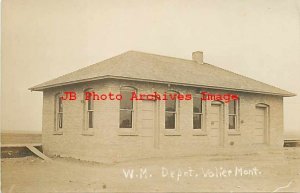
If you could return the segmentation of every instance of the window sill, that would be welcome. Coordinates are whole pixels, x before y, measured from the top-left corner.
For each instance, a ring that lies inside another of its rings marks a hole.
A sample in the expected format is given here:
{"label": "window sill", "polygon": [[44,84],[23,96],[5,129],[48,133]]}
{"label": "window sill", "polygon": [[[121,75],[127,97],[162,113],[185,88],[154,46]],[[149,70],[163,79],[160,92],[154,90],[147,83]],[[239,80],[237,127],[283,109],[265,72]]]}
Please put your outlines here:
{"label": "window sill", "polygon": [[53,135],[63,135],[63,131],[54,131]]}
{"label": "window sill", "polygon": [[240,131],[230,131],[229,129],[228,134],[229,135],[233,135],[231,136],[237,135],[241,135]]}
{"label": "window sill", "polygon": [[120,133],[117,135],[122,136],[138,136],[138,134],[136,133]]}
{"label": "window sill", "polygon": [[132,128],[119,128],[118,131],[118,135],[121,136],[138,136],[138,133]]}
{"label": "window sill", "polygon": [[93,136],[94,134],[94,130],[92,129],[87,129],[89,130],[84,130],[82,133],[83,136]]}
{"label": "window sill", "polygon": [[164,135],[167,136],[181,136],[181,133],[179,131],[175,130],[171,130],[165,129]]}
{"label": "window sill", "polygon": [[166,133],[163,135],[168,136],[181,136],[181,134],[177,134],[173,133],[175,134],[170,133]]}

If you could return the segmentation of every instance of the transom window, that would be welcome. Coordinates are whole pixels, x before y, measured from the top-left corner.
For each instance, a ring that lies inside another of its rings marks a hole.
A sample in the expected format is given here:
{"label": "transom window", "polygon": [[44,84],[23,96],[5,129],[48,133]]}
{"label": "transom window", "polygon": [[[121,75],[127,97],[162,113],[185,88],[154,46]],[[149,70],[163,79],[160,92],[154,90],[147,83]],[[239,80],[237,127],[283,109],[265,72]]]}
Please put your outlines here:
{"label": "transom window", "polygon": [[202,129],[203,127],[203,112],[202,101],[200,96],[194,96],[193,99],[193,129]]}
{"label": "transom window", "polygon": [[120,118],[119,127],[122,128],[133,128],[134,107],[134,105],[133,100],[130,100],[132,95],[132,92],[135,92],[136,90],[130,87],[122,87],[120,91],[121,97],[122,95],[122,100],[120,100]]}

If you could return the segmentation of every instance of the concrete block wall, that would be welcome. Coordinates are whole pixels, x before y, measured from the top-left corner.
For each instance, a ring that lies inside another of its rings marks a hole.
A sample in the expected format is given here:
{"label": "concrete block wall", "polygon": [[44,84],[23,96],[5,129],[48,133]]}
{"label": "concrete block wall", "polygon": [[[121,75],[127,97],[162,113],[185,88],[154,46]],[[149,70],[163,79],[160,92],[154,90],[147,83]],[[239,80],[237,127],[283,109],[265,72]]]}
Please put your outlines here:
{"label": "concrete block wall", "polygon": [[[179,130],[175,132],[167,132],[165,128],[165,101],[156,101],[157,115],[159,138],[159,149],[153,147],[153,137],[145,137],[140,135],[141,123],[141,115],[142,101],[135,101],[135,130],[131,131],[126,131],[119,129],[119,111],[120,101],[116,100],[106,100],[94,101],[94,127],[87,136],[83,131],[84,121],[83,91],[87,88],[93,88],[98,94],[111,92],[115,94],[119,93],[122,86],[132,86],[136,88],[138,93],[151,93],[155,91],[162,93],[170,89],[184,94],[188,93],[193,94],[199,93],[200,90],[192,87],[174,86],[165,84],[147,83],[133,81],[105,80],[100,80],[87,83],[83,83],[57,88],[48,89],[44,91],[43,114],[43,148],[46,154],[72,157],[85,160],[110,162],[125,159],[155,156],[182,155],[198,154],[209,151],[209,149],[214,148],[210,135],[209,113],[211,106],[211,101],[204,102],[204,130],[207,132],[196,132],[193,128],[193,100],[184,100],[179,102],[178,117]],[[224,131],[224,148],[241,147],[253,146],[253,136],[255,124],[255,105],[261,103],[269,105],[269,113],[270,117],[269,128],[269,146],[275,146],[280,147],[283,143],[283,104],[282,97],[258,94],[215,90],[211,89],[200,89],[210,93],[226,94],[224,93],[238,94],[240,98],[239,107],[239,117],[238,122],[239,128],[239,132],[230,135],[228,128],[228,103],[223,103]],[[54,111],[55,93],[74,90],[77,94],[77,100],[73,101],[63,101],[64,113],[63,133],[60,135],[54,133],[55,123],[55,113]]]}

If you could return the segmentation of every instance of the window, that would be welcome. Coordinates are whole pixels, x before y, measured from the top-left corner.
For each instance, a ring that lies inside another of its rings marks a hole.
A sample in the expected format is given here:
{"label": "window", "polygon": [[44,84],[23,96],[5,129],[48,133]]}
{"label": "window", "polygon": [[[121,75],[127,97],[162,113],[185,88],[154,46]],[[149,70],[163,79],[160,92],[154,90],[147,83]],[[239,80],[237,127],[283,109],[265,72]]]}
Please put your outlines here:
{"label": "window", "polygon": [[193,129],[202,129],[203,125],[203,113],[202,102],[201,97],[196,97],[198,96],[194,97],[193,98]]}
{"label": "window", "polygon": [[229,129],[237,129],[237,100],[232,100],[234,101],[230,101],[229,104]]}
{"label": "window", "polygon": [[122,100],[120,100],[120,118],[119,127],[122,128],[133,128],[134,106],[133,101],[134,100],[130,100],[132,95],[132,92],[136,92],[134,91],[136,90],[130,87],[122,87],[120,93],[122,97]]}
{"label": "window", "polygon": [[176,123],[178,114],[177,111],[178,107],[177,109],[178,101],[176,100],[172,100],[170,96],[176,94],[175,92],[168,92],[167,95],[167,100],[165,102],[165,129],[176,129],[177,125]]}
{"label": "window", "polygon": [[55,131],[62,131],[63,127],[63,104],[62,95],[59,93],[55,95]]}
{"label": "window", "polygon": [[[84,129],[87,130],[94,128],[94,102],[93,97],[90,97],[89,100],[85,100],[85,96],[84,98],[85,103],[84,112],[85,110],[84,115],[85,124]],[[86,92],[91,92],[94,90],[92,89],[87,89],[83,92],[85,93],[83,95],[84,97]]]}

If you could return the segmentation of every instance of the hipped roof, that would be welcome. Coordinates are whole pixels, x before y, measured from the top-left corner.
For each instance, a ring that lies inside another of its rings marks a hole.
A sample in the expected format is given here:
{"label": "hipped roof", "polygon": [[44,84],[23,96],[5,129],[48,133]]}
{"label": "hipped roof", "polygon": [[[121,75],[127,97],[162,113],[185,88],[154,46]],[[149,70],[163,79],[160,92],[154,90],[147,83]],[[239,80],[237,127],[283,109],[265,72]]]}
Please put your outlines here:
{"label": "hipped roof", "polygon": [[135,51],[129,51],[114,57],[67,74],[43,83],[30,88],[29,89],[33,91],[41,91],[45,89],[50,88],[67,85],[96,80],[110,78],[162,83],[209,88],[256,93],[284,96],[295,96],[295,94],[250,78],[232,72],[207,63],[201,64],[195,61],[151,54]]}

